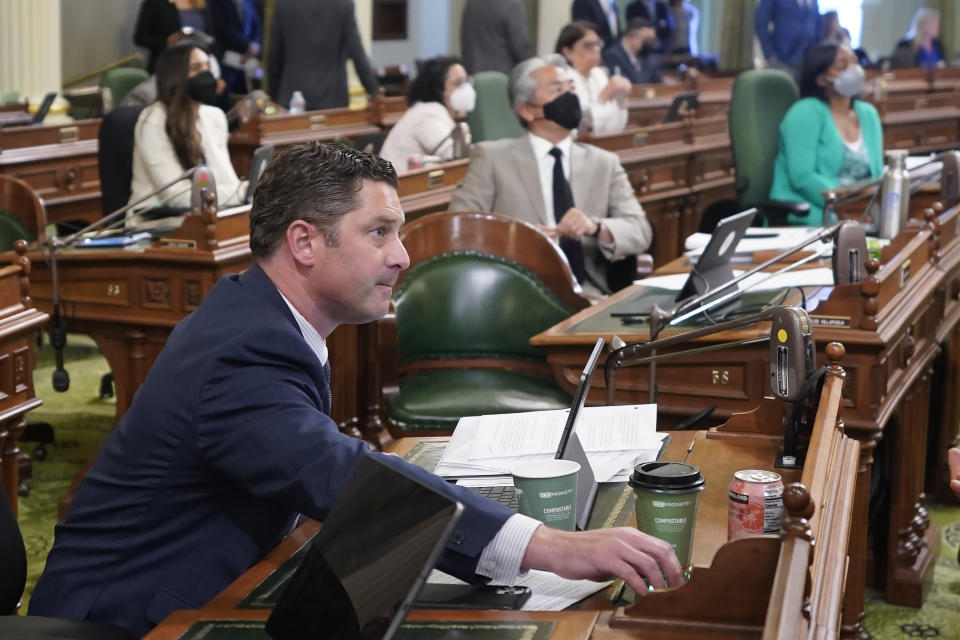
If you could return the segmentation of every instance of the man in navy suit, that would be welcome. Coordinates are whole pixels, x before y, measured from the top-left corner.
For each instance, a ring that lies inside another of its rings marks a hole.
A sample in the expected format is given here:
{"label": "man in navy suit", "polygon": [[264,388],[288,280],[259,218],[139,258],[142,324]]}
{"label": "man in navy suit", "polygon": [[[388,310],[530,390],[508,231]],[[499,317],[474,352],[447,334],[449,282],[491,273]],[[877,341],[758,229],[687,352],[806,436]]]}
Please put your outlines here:
{"label": "man in navy suit", "polygon": [[636,18],[641,18],[650,22],[654,27],[657,39],[656,52],[665,53],[672,34],[674,26],[673,19],[665,3],[659,0],[635,0],[626,7],[625,15],[628,23]]}
{"label": "man in navy suit", "polygon": [[611,75],[621,75],[629,80],[633,84],[662,83],[662,77],[657,59],[653,54],[656,38],[656,34],[650,22],[642,18],[633,18],[629,23],[626,31],[619,41],[603,51],[602,58]]}
{"label": "man in navy suit", "polygon": [[615,0],[574,0],[571,11],[573,21],[586,21],[596,26],[596,33],[603,41],[604,47],[608,47],[615,43],[620,32],[619,21],[619,15]]}
{"label": "man in navy suit", "polygon": [[[174,610],[202,607],[292,530],[301,515],[323,521],[358,459],[371,454],[363,441],[342,435],[329,416],[331,403],[326,338],[339,324],[369,322],[386,314],[398,273],[410,264],[398,234],[404,218],[396,190],[397,175],[388,161],[344,146],[312,143],[292,147],[276,157],[261,177],[250,216],[250,244],[255,264],[243,274],[223,277],[212,289],[202,304],[176,327],[116,430],[111,434],[77,492],[66,521],[57,526],[54,546],[30,602],[30,614],[109,621],[140,637]],[[681,570],[670,545],[629,527],[577,533],[553,530],[390,455],[382,458],[465,504],[465,511],[438,565],[442,570],[474,583],[490,579],[511,583],[522,569],[541,568],[572,578],[624,577],[638,591],[645,589],[641,574],[655,586],[682,583]]]}
{"label": "man in navy suit", "polygon": [[755,31],[764,55],[770,66],[787,69],[796,72],[805,52],[822,38],[821,18],[819,13],[818,0],[761,0],[755,12]]}

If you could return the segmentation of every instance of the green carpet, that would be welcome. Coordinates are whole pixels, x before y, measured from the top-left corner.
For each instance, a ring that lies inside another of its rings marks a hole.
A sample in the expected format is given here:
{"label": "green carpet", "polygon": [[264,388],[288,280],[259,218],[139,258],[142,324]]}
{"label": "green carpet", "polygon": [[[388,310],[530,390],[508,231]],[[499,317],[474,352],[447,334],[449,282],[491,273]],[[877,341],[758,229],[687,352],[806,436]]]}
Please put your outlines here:
{"label": "green carpet", "polygon": [[[82,336],[70,335],[65,360],[71,379],[70,391],[60,394],[51,389],[53,356],[48,344],[38,351],[38,367],[34,374],[37,395],[44,400],[44,405],[27,416],[30,421],[46,421],[54,426],[57,440],[54,446],[49,447],[47,460],[34,463],[30,496],[20,499],[20,522],[28,552],[28,580],[24,600],[25,607],[33,586],[42,571],[44,560],[52,544],[57,502],[66,492],[76,472],[83,467],[112,428],[115,403],[111,400],[98,400],[100,378],[109,368],[92,341]],[[887,605],[877,592],[870,592],[866,609],[866,627],[877,640],[897,640],[913,638],[960,638],[960,567],[957,563],[957,551],[960,544],[960,507],[933,505],[930,511],[931,519],[941,527],[943,539],[935,571],[934,587],[921,610]],[[32,443],[23,443],[23,450],[32,452]]]}

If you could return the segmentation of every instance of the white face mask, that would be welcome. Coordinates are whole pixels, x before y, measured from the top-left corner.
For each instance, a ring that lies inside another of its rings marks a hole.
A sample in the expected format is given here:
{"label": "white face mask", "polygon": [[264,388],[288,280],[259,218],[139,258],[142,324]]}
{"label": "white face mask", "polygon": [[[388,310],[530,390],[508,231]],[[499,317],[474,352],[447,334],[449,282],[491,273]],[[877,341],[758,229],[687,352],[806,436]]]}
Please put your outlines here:
{"label": "white face mask", "polygon": [[449,104],[450,108],[457,112],[466,113],[472,112],[475,106],[476,100],[476,94],[472,85],[468,82],[464,82],[451,92],[449,99]]}

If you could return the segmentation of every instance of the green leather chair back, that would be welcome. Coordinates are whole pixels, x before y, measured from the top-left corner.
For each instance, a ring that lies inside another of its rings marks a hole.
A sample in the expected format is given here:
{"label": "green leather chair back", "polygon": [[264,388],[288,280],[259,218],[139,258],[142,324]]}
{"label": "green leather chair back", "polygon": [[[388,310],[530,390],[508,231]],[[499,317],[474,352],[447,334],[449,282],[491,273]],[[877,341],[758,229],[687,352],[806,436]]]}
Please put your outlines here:
{"label": "green leather chair back", "polygon": [[128,92],[149,78],[150,74],[143,69],[130,67],[119,67],[110,70],[102,74],[100,80],[100,88],[110,88],[112,103],[113,107],[119,106]]}
{"label": "green leather chair back", "polygon": [[733,85],[729,119],[730,134],[736,177],[738,200],[744,206],[768,200],[773,178],[775,160],[778,151],[779,125],[788,109],[799,97],[798,88],[790,75],[782,70],[764,69],[745,71],[738,76]]}
{"label": "green leather chair back", "polygon": [[439,255],[416,265],[404,277],[395,295],[397,327],[397,355],[400,366],[416,361],[485,358],[546,362],[544,352],[528,344],[530,337],[570,316],[575,311],[564,304],[532,273],[522,266],[500,257],[476,252],[455,252]]}
{"label": "green leather chair back", "polygon": [[468,116],[467,121],[471,130],[472,142],[478,142],[517,137],[524,132],[517,119],[508,97],[508,79],[505,74],[495,71],[487,71],[474,74],[474,85],[477,96],[475,108]]}
{"label": "green leather chair back", "polygon": [[21,238],[30,243],[35,239],[21,220],[14,214],[6,210],[0,209],[0,252],[12,250],[15,242]]}

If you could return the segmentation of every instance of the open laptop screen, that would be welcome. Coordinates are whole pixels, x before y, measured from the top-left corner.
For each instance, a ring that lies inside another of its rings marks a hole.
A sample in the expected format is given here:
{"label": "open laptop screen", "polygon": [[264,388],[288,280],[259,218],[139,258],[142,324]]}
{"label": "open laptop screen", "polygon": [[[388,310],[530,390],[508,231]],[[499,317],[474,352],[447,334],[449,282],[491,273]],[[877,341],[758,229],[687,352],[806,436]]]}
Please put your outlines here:
{"label": "open laptop screen", "polygon": [[265,630],[275,639],[302,638],[328,638],[332,640],[389,638],[400,625],[409,607],[443,549],[463,509],[461,504],[431,489],[374,456],[368,456],[358,464],[299,567],[270,617]]}

